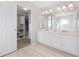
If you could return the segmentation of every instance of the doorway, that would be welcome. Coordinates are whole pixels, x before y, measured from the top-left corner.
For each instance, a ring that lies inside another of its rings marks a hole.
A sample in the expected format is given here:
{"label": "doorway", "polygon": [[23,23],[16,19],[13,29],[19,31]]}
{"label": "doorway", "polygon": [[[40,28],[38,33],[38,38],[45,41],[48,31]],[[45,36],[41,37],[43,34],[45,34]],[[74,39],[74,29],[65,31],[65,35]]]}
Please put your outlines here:
{"label": "doorway", "polygon": [[29,25],[30,15],[31,11],[29,9],[27,10],[25,9],[21,6],[17,6],[17,49],[20,49],[27,46],[31,44],[31,40],[29,38]]}

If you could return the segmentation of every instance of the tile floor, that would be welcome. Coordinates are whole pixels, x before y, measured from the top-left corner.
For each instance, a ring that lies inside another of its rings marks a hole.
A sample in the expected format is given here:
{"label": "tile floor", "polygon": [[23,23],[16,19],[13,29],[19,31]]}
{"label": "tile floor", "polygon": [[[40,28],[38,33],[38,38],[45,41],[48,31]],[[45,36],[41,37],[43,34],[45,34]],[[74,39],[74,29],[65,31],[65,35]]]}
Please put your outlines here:
{"label": "tile floor", "polygon": [[20,49],[29,45],[30,45],[31,41],[30,43],[30,39],[26,39],[28,38],[24,39],[21,39],[17,41],[17,49]]}
{"label": "tile floor", "polygon": [[58,50],[56,49],[45,46],[39,43],[35,43],[30,45],[29,45],[18,50],[12,53],[5,56],[3,57],[76,57],[72,55]]}

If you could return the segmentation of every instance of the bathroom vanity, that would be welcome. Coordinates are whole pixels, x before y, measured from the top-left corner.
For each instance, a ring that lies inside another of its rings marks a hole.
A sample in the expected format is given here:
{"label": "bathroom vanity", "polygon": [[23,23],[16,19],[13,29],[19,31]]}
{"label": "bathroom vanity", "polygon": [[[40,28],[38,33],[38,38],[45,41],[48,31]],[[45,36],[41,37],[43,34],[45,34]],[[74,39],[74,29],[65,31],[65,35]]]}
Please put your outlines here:
{"label": "bathroom vanity", "polygon": [[39,31],[38,34],[38,40],[39,42],[48,46],[51,47],[64,51],[70,53],[74,55],[79,56],[79,35],[78,37],[79,34],[77,33],[67,33],[61,32],[60,34],[60,32],[46,31]]}
{"label": "bathroom vanity", "polygon": [[[47,21],[47,26],[48,27],[43,26],[43,30],[42,27],[38,32],[38,42],[39,42],[50,47],[52,47],[66,52],[72,54],[76,56],[79,56],[79,30],[78,25],[79,27],[78,23],[79,23],[78,19],[78,15],[77,12],[70,12],[66,13],[62,14],[63,13],[52,15],[47,15],[45,16],[44,14],[44,17],[47,17],[47,20],[45,18],[45,22]],[[43,21],[43,24],[46,24],[46,23],[44,23]],[[43,20],[44,22],[44,19],[42,19]]]}

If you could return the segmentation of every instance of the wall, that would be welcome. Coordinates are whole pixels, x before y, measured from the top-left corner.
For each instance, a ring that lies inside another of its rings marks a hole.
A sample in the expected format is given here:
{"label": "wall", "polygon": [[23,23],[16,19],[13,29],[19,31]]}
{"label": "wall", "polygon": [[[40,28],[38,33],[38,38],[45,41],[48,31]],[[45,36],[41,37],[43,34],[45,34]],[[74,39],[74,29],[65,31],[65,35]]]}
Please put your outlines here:
{"label": "wall", "polygon": [[20,1],[22,2],[14,2],[17,3],[19,5],[20,5],[31,10],[31,23],[29,25],[29,38],[30,38],[32,43],[36,42],[37,40],[37,34],[39,26],[40,16],[40,8],[39,8],[35,5],[29,2],[24,2]]}

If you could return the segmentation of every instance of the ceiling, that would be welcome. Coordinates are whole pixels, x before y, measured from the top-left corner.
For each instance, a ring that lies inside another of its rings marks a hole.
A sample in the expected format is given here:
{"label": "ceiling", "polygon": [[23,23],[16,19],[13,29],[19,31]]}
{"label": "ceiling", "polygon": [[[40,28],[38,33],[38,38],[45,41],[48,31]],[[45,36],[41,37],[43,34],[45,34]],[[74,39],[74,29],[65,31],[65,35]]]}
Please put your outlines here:
{"label": "ceiling", "polygon": [[17,14],[23,15],[27,15],[32,11],[28,10],[24,10],[22,6],[17,5]]}
{"label": "ceiling", "polygon": [[30,2],[36,5],[41,8],[49,7],[49,6],[58,4],[60,2],[55,1],[51,2],[52,1],[32,1]]}
{"label": "ceiling", "polygon": [[[28,1],[31,3],[35,5],[43,10],[45,10],[50,9],[54,11],[54,9],[55,11],[57,7],[61,7],[62,5],[73,4],[76,8],[74,8],[74,9],[78,8],[79,11],[79,3],[78,1]],[[18,13],[21,12],[20,14],[23,13],[28,14],[30,12],[28,11],[24,11],[22,6],[18,6]],[[26,0],[25,3],[27,2]]]}
{"label": "ceiling", "polygon": [[32,4],[34,4],[42,9],[46,8],[50,8],[48,7],[53,8],[66,4],[70,4],[71,3],[75,5],[77,5],[78,1],[31,1]]}

